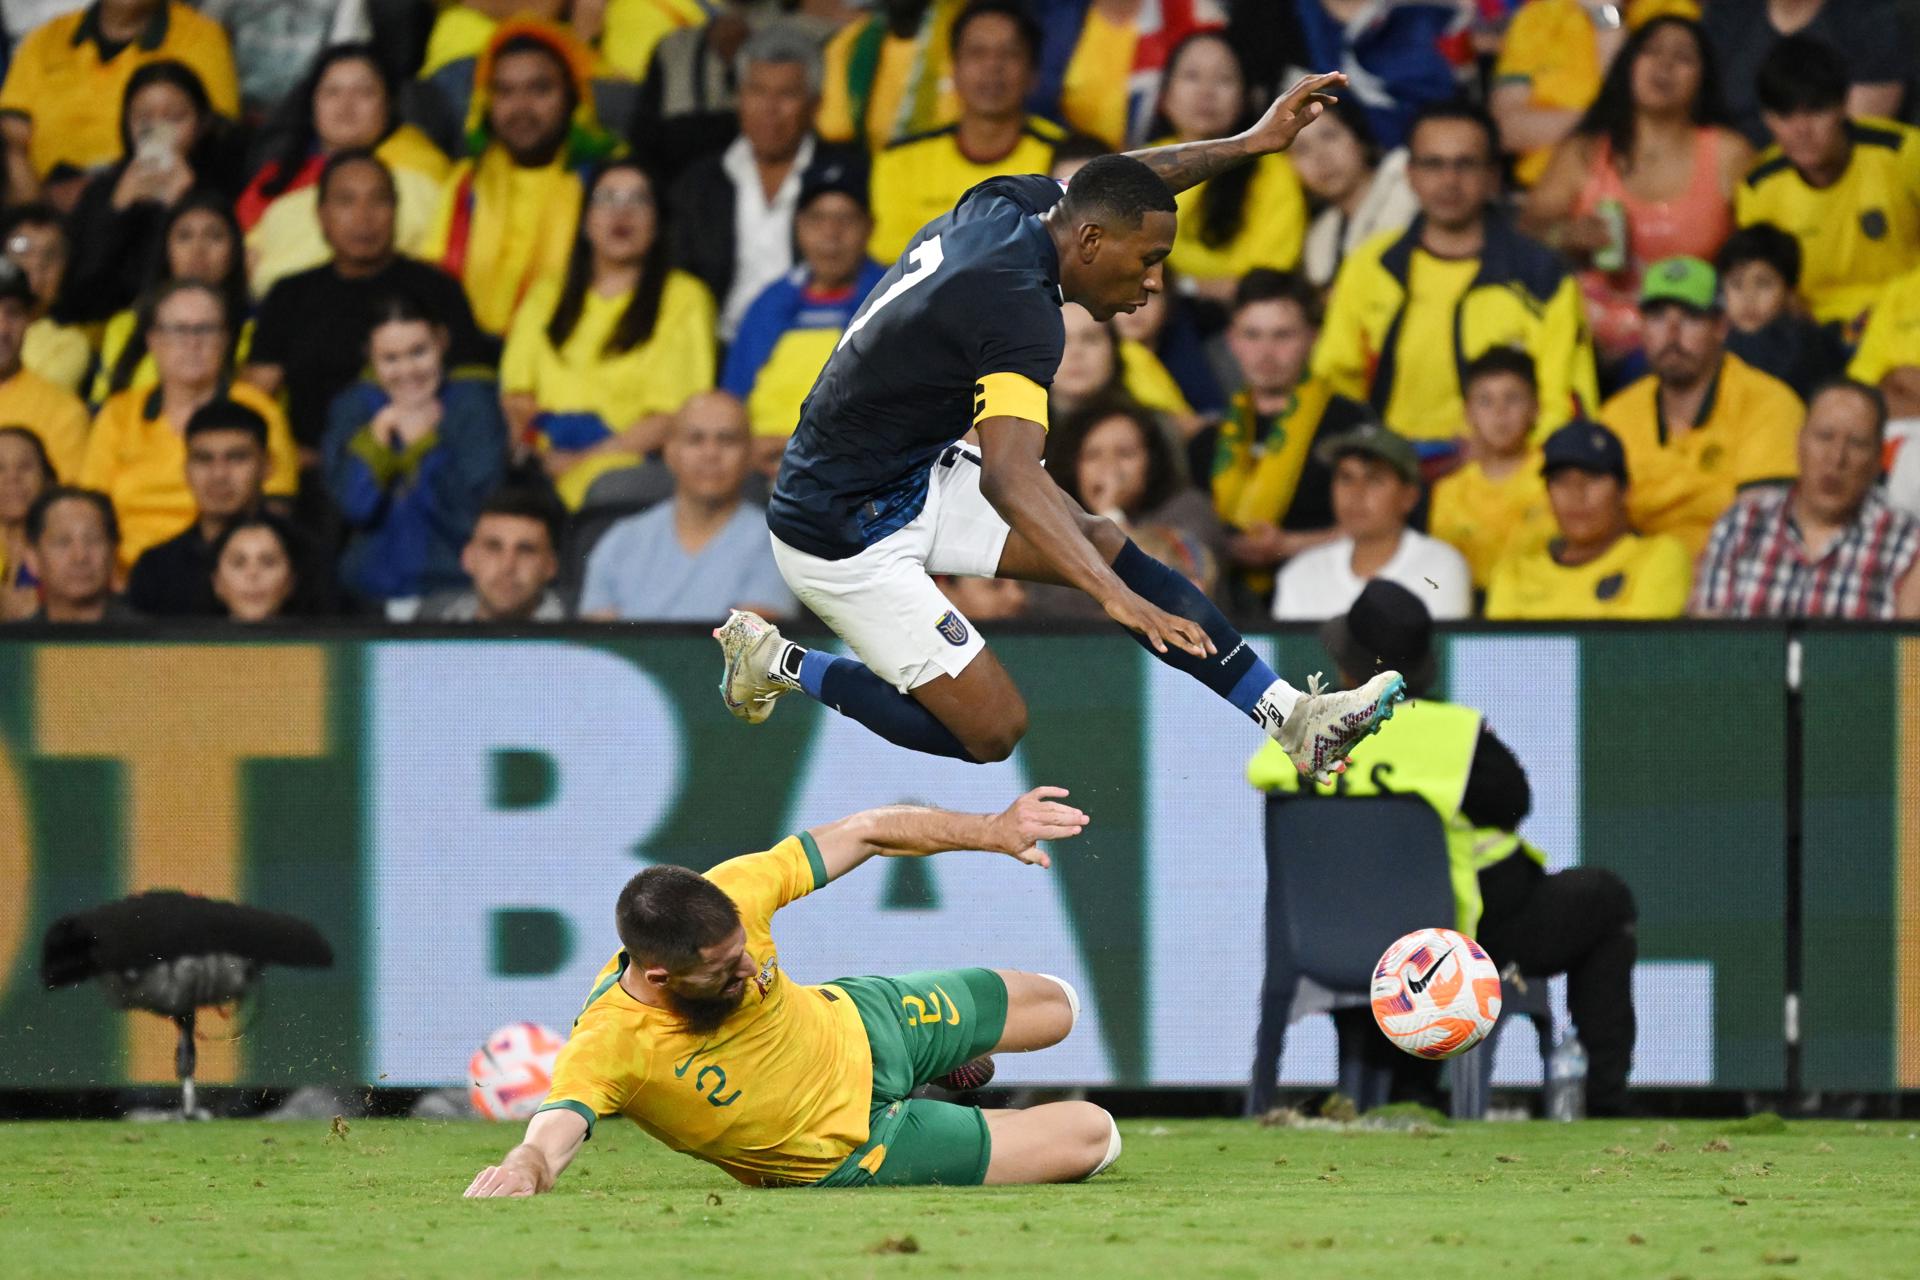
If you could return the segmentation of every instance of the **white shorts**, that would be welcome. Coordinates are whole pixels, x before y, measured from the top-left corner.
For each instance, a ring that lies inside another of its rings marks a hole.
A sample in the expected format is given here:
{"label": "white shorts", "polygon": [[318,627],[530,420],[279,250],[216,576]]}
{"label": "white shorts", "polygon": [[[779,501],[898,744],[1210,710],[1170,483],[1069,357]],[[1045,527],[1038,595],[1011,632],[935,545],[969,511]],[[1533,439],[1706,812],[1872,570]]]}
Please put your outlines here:
{"label": "white shorts", "polygon": [[932,581],[931,574],[993,578],[1011,528],[980,492],[981,470],[979,453],[957,445],[949,447],[931,469],[926,503],[914,520],[853,556],[838,560],[824,559],[793,548],[773,535],[772,548],[781,574],[798,599],[831,628],[871,670],[903,693],[942,675],[957,676],[985,646],[981,635]]}

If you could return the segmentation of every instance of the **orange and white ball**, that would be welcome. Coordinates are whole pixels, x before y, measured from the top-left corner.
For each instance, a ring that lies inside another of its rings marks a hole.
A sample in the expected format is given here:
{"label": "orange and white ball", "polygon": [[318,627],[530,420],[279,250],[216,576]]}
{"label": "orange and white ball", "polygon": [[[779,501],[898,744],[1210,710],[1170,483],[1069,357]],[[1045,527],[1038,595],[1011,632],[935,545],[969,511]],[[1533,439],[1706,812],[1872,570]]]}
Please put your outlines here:
{"label": "orange and white ball", "polygon": [[487,1119],[525,1121],[535,1113],[550,1089],[554,1064],[564,1038],[548,1028],[531,1022],[516,1022],[497,1029],[469,1061],[470,1100],[478,1113]]}
{"label": "orange and white ball", "polygon": [[1418,1057],[1437,1060],[1452,1057],[1477,1045],[1491,1030],[1500,1013],[1502,998],[1499,971],[1492,958],[1472,939],[1451,929],[1427,928],[1406,935],[1392,944],[1380,958],[1371,985],[1371,1005],[1377,1025],[1397,1047]]}

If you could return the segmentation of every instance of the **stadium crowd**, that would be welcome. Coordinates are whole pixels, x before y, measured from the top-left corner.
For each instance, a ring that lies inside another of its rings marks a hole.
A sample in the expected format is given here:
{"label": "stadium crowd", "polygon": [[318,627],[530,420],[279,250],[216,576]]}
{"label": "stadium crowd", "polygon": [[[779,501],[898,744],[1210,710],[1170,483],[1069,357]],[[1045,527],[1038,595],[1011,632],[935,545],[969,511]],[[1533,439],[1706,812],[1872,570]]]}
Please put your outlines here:
{"label": "stadium crowd", "polygon": [[[1244,619],[1317,620],[1343,614],[1374,577],[1408,586],[1437,618],[1920,617],[1920,139],[1909,4],[1894,0],[612,0],[8,0],[0,100],[0,619],[84,622],[160,617],[719,621],[733,605],[787,617],[799,609],[773,563],[762,507],[809,386],[861,303],[919,227],[994,173],[1070,173],[1104,151],[1233,133],[1303,68],[1346,70],[1350,89],[1292,148],[1185,192],[1164,292],[1108,325],[1069,304],[1046,460],[1060,484]],[[974,619],[1086,617],[1091,604],[1065,589],[946,582]]]}

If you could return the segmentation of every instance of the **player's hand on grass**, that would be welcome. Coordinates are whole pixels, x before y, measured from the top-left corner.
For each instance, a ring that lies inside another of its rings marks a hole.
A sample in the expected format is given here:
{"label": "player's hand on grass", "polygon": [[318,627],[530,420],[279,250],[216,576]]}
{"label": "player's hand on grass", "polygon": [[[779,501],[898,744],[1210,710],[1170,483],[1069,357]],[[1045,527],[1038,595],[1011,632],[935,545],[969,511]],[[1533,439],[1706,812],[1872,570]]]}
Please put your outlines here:
{"label": "player's hand on grass", "polygon": [[1337,98],[1328,91],[1346,86],[1348,78],[1344,73],[1333,72],[1303,77],[1274,103],[1245,135],[1257,154],[1268,154],[1285,150],[1299,132],[1335,102]]}
{"label": "player's hand on grass", "polygon": [[1039,845],[1040,841],[1070,838],[1081,833],[1089,821],[1088,814],[1058,801],[1069,794],[1067,789],[1043,785],[1029,791],[991,820],[997,840],[994,848],[1028,864],[1050,869],[1050,857]]}
{"label": "player's hand on grass", "polygon": [[537,1186],[532,1176],[523,1170],[511,1165],[501,1165],[484,1168],[464,1192],[464,1198],[517,1197],[529,1197],[536,1194]]}
{"label": "player's hand on grass", "polygon": [[1128,592],[1103,603],[1105,611],[1114,622],[1141,635],[1157,653],[1165,654],[1170,644],[1197,658],[1215,656],[1216,649],[1204,629],[1196,622],[1166,612],[1134,593]]}

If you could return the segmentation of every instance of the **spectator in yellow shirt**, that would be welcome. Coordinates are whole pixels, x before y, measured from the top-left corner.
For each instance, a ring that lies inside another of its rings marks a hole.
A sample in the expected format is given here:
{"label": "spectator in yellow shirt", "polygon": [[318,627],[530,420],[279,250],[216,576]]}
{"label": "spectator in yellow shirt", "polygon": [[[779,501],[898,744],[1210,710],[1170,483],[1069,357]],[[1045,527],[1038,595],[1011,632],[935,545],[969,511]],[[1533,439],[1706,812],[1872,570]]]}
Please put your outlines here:
{"label": "spectator in yellow shirt", "polygon": [[255,297],[264,298],[275,281],[325,263],[331,255],[318,216],[318,182],[330,156],[368,149],[388,167],[396,192],[396,244],[402,253],[417,254],[430,230],[450,161],[423,132],[400,121],[396,90],[372,45],[344,44],[327,49],[313,65],[288,107],[289,124],[279,147],[256,171],[234,207],[246,239],[249,284]]}
{"label": "spectator in yellow shirt", "polygon": [[1600,424],[1576,419],[1551,435],[1542,449],[1546,486],[1558,534],[1550,543],[1511,553],[1494,569],[1484,611],[1488,620],[1662,619],[1679,617],[1684,612],[1690,587],[1691,557],[1676,539],[1661,534],[1643,538],[1632,531],[1627,514],[1628,458],[1618,437]]}
{"label": "spectator in yellow shirt", "polygon": [[1510,348],[1493,347],[1469,363],[1463,374],[1468,440],[1466,464],[1436,483],[1432,493],[1428,532],[1458,549],[1467,559],[1476,589],[1485,590],[1496,563],[1505,555],[1545,543],[1553,530],[1538,450],[1530,444],[1538,413],[1536,372],[1530,355]]}
{"label": "spectator in yellow shirt", "polygon": [[35,299],[25,273],[9,259],[0,258],[0,424],[21,425],[38,436],[56,474],[67,482],[77,479],[86,445],[88,424],[85,406],[75,396],[23,367],[22,351]]}
{"label": "spectator in yellow shirt", "polygon": [[[194,280],[218,289],[225,299],[228,315],[242,318],[229,371],[246,361],[253,329],[240,230],[226,201],[214,193],[196,193],[169,210],[161,235],[162,254],[154,263],[142,296],[149,300],[166,280]],[[102,330],[98,368],[89,394],[92,403],[103,403],[110,395],[133,386],[151,387],[158,378],[146,338],[147,327],[135,307],[117,312]]]}
{"label": "spectator in yellow shirt", "polygon": [[1895,420],[1920,418],[1920,268],[1901,275],[1887,284],[1877,301],[1857,349],[1846,371],[1849,377],[1879,389],[1886,399],[1889,416]]}
{"label": "spectator in yellow shirt", "polygon": [[26,564],[26,517],[41,493],[58,483],[41,439],[22,426],[0,426],[0,622],[16,621],[31,614],[38,605],[38,580]]}
{"label": "spectator in yellow shirt", "polygon": [[818,129],[822,137],[832,142],[859,143],[876,153],[895,140],[943,127],[960,114],[949,59],[949,30],[968,0],[884,0],[869,18],[848,24],[828,42],[823,55],[825,73]]}
{"label": "spectator in yellow shirt", "polygon": [[230,119],[238,112],[239,90],[228,38],[220,25],[176,0],[98,0],[84,9],[49,21],[30,33],[14,51],[0,93],[0,135],[4,135],[7,157],[6,187],[12,200],[32,198],[47,179],[66,180],[110,163],[120,154],[122,141],[115,116],[101,105],[120,103],[133,74],[143,66],[163,60],[186,64],[205,87],[214,109]]}
{"label": "spectator in yellow shirt", "polygon": [[[1195,294],[1224,306],[1231,301],[1240,278],[1255,268],[1292,269],[1300,258],[1307,222],[1305,198],[1289,157],[1274,152],[1178,193],[1178,224],[1174,248],[1167,261]],[[1191,34],[1168,56],[1160,114],[1154,132],[1172,142],[1191,142],[1227,136],[1248,123],[1248,80],[1238,53],[1219,30]]]}
{"label": "spectator in yellow shirt", "polygon": [[1423,109],[1409,133],[1409,176],[1422,213],[1405,233],[1384,232],[1349,253],[1334,282],[1312,369],[1339,393],[1368,403],[1392,430],[1437,452],[1449,450],[1465,416],[1458,373],[1468,361],[1493,346],[1515,346],[1533,356],[1540,381],[1541,413],[1536,430],[1545,433],[1597,399],[1594,359],[1576,280],[1563,261],[1544,245],[1520,233],[1498,208],[1497,134],[1490,119],[1470,106],[1447,104]]}
{"label": "spectator in yellow shirt", "polygon": [[96,416],[81,468],[81,483],[109,495],[124,527],[119,549],[122,565],[129,568],[143,550],[173,536],[195,517],[196,505],[185,480],[185,426],[195,411],[222,395],[259,413],[269,424],[268,454],[272,463],[265,489],[270,496],[291,497],[297,484],[297,454],[284,416],[274,402],[249,384],[225,382],[232,337],[224,299],[217,289],[196,281],[175,281],[163,286],[152,308],[147,338],[159,379],[153,388],[130,388],[111,397]]}
{"label": "spectator in yellow shirt", "polygon": [[1654,371],[1625,388],[1603,404],[1599,418],[1622,439],[1633,483],[1627,497],[1634,526],[1643,533],[1670,533],[1679,538],[1690,556],[1698,556],[1716,520],[1744,487],[1792,480],[1798,473],[1796,442],[1805,408],[1789,387],[1726,352],[1727,322],[1713,269],[1698,258],[1674,258],[1652,265],[1646,273],[1642,293],[1647,357]]}
{"label": "spectator in yellow shirt", "polygon": [[592,181],[566,273],[537,287],[520,310],[506,344],[499,381],[511,439],[535,446],[569,505],[577,509],[592,481],[609,470],[634,464],[663,445],[672,414],[694,393],[712,388],[715,377],[715,303],[708,289],[690,274],[670,269],[653,189],[637,164],[622,160],[607,167]]}
{"label": "spectator in yellow shirt", "polygon": [[954,86],[960,102],[959,121],[949,126],[900,140],[875,157],[869,190],[876,225],[869,250],[882,264],[894,261],[923,226],[950,210],[967,190],[992,176],[1048,172],[1052,166],[1054,149],[1064,136],[1057,126],[1024,111],[1039,65],[1039,32],[1024,10],[1006,0],[975,0],[955,19],[950,36]]}
{"label": "spectator in yellow shirt", "polygon": [[1780,40],[1762,66],[1758,87],[1762,118],[1777,144],[1763,153],[1736,192],[1736,215],[1741,225],[1769,221],[1795,236],[1802,249],[1801,292],[1819,321],[1841,325],[1855,338],[1885,283],[1920,262],[1920,131],[1888,120],[1848,118],[1849,69],[1827,44],[1799,35]]}
{"label": "spectator in yellow shirt", "polygon": [[501,23],[478,67],[469,139],[475,156],[459,163],[449,175],[422,255],[462,281],[482,331],[504,335],[520,303],[540,284],[566,273],[572,230],[580,215],[582,186],[578,168],[614,153],[616,142],[601,130],[593,114],[589,54],[563,30],[525,19]]}
{"label": "spectator in yellow shirt", "polygon": [[65,216],[48,203],[31,203],[12,207],[0,219],[0,250],[25,271],[36,300],[22,351],[22,361],[27,368],[68,391],[79,394],[94,363],[93,343],[84,328],[57,323],[49,314],[60,293],[70,255]]}

